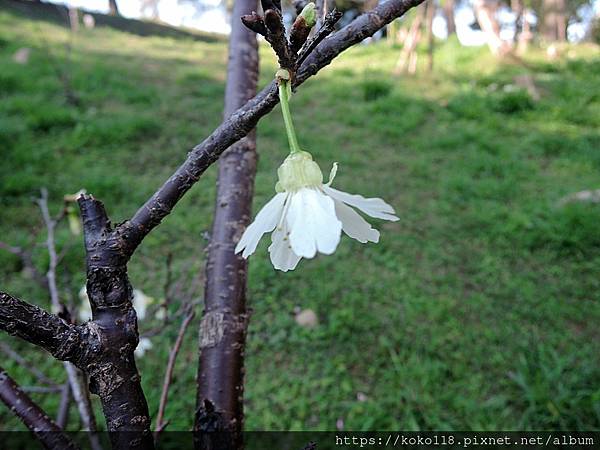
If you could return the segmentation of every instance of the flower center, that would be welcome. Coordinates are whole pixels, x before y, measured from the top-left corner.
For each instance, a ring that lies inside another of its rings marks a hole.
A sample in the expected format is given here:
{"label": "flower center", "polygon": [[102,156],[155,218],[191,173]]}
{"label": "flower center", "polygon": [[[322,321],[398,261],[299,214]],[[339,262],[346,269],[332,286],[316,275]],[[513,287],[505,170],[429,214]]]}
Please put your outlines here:
{"label": "flower center", "polygon": [[313,161],[311,154],[305,151],[298,151],[289,155],[278,169],[278,176],[279,180],[276,186],[276,191],[281,192],[285,191],[290,192],[296,191],[305,187],[318,187],[322,185],[323,181],[323,175],[317,163]]}

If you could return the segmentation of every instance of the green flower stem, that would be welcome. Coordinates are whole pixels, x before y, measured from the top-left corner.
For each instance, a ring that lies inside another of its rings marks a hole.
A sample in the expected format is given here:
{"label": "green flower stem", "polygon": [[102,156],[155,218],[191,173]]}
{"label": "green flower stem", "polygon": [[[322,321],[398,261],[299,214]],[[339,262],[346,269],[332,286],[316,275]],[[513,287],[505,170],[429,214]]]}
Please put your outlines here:
{"label": "green flower stem", "polygon": [[296,153],[301,151],[298,142],[293,124],[289,106],[288,88],[287,85],[288,81],[281,79],[279,81],[279,95],[281,106],[283,116],[287,135],[289,142],[291,153]]}

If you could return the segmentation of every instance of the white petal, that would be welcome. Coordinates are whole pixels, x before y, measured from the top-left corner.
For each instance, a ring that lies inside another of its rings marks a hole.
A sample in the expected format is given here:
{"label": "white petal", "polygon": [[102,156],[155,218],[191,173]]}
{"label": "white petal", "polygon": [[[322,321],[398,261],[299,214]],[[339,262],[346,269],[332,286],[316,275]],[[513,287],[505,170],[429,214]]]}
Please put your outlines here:
{"label": "white petal", "polygon": [[301,257],[296,255],[291,248],[289,238],[289,233],[287,227],[286,221],[283,221],[282,229],[278,227],[271,235],[272,243],[269,247],[268,250],[270,254],[270,258],[274,268],[284,272],[295,269]]}
{"label": "white petal", "polygon": [[352,238],[357,240],[362,243],[371,242],[377,243],[379,241],[380,233],[375,229],[355,211],[350,207],[338,200],[334,200],[335,204],[335,209],[337,217],[342,221],[342,228],[345,233]]}
{"label": "white petal", "polygon": [[145,318],[148,305],[154,303],[154,298],[148,296],[139,289],[133,289],[133,298],[132,303],[137,315],[137,319],[141,321]]}
{"label": "white petal", "polygon": [[336,176],[338,169],[338,163],[336,162],[334,162],[331,170],[330,173],[328,182],[325,184],[328,186],[330,186],[334,180]]}
{"label": "white petal", "polygon": [[394,215],[395,213],[393,207],[380,198],[368,198],[358,195],[351,194],[337,190],[326,185],[323,185],[323,191],[335,199],[357,208],[366,214],[372,217],[392,221],[396,221],[400,219]]}
{"label": "white petal", "polygon": [[235,253],[239,253],[243,250],[242,256],[246,258],[254,252],[260,240],[264,234],[273,230],[277,225],[279,221],[287,195],[286,193],[278,193],[260,210],[255,219],[246,229],[243,234],[235,249]]}
{"label": "white petal", "polygon": [[153,349],[153,345],[149,338],[141,338],[139,341],[138,345],[134,352],[135,356],[139,358],[143,357],[147,350]]}
{"label": "white petal", "polygon": [[286,218],[290,233],[289,237],[291,246],[296,255],[308,258],[314,257],[317,251],[326,254],[330,254],[334,252],[340,240],[341,230],[342,225],[335,214],[335,207],[332,199],[319,190],[310,188],[303,188],[291,195],[289,208]]}

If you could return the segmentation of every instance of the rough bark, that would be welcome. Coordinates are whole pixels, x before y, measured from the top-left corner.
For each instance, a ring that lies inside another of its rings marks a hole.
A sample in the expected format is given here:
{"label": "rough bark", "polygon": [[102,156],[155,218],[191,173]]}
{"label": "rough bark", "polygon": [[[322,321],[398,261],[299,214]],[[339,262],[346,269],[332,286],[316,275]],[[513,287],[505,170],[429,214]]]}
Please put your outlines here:
{"label": "rough bark", "polygon": [[132,298],[132,289],[127,274],[126,264],[130,256],[129,247],[124,244],[126,237],[111,228],[109,219],[101,202],[88,195],[83,195],[78,199],[83,223],[87,271],[87,292],[92,310],[92,321],[88,325],[94,328],[99,344],[94,350],[94,355],[82,367],[90,378],[90,391],[100,397],[113,449],[153,449],[154,445],[150,429],[150,420],[147,403],[141,387],[141,379],[134,360],[134,351],[138,343],[137,317],[131,302]]}
{"label": "rough bark", "polygon": [[24,392],[20,388],[14,380],[0,366],[0,400],[6,404],[11,410],[37,437],[45,448],[51,450],[76,450],[78,448],[62,431],[50,417]]}
{"label": "rough bark", "polygon": [[[257,160],[255,131],[251,131],[248,135],[227,149],[220,158],[216,204],[206,267],[205,298],[204,316],[200,328],[200,353],[198,373],[197,407],[194,428],[197,433],[196,448],[203,449],[216,448],[215,435],[202,433],[208,431],[227,431],[228,442],[219,444],[223,450],[240,448],[242,444],[241,435],[243,416],[244,355],[247,319],[246,298],[247,261],[234,253],[235,246],[250,219]],[[258,51],[256,35],[244,26],[238,17],[252,13],[258,6],[257,0],[239,0],[234,3],[232,30],[230,37],[228,70],[224,116],[228,117],[255,95],[258,78]],[[219,418],[213,421],[208,417]]]}
{"label": "rough bark", "polygon": [[58,317],[38,307],[4,293],[0,291],[0,328],[9,334],[17,336],[48,351],[57,359],[61,360],[74,361],[78,359],[85,345],[86,337],[86,329],[68,324]]}

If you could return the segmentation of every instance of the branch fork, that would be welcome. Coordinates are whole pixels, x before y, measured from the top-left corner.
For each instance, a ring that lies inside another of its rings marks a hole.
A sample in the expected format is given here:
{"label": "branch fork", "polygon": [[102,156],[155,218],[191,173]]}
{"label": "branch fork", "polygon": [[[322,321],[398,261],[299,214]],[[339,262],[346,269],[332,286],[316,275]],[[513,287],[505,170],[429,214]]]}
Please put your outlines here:
{"label": "branch fork", "polygon": [[[262,35],[271,46],[277,56],[280,68],[288,71],[293,85],[298,67],[325,37],[333,32],[335,25],[343,14],[334,9],[327,15],[323,24],[311,39],[308,39],[314,23],[301,12],[297,17],[291,28],[288,39],[282,15],[280,1],[262,0],[264,17],[253,11],[251,14],[242,16],[241,19],[245,26],[256,33]],[[305,7],[304,11],[310,7]]]}

